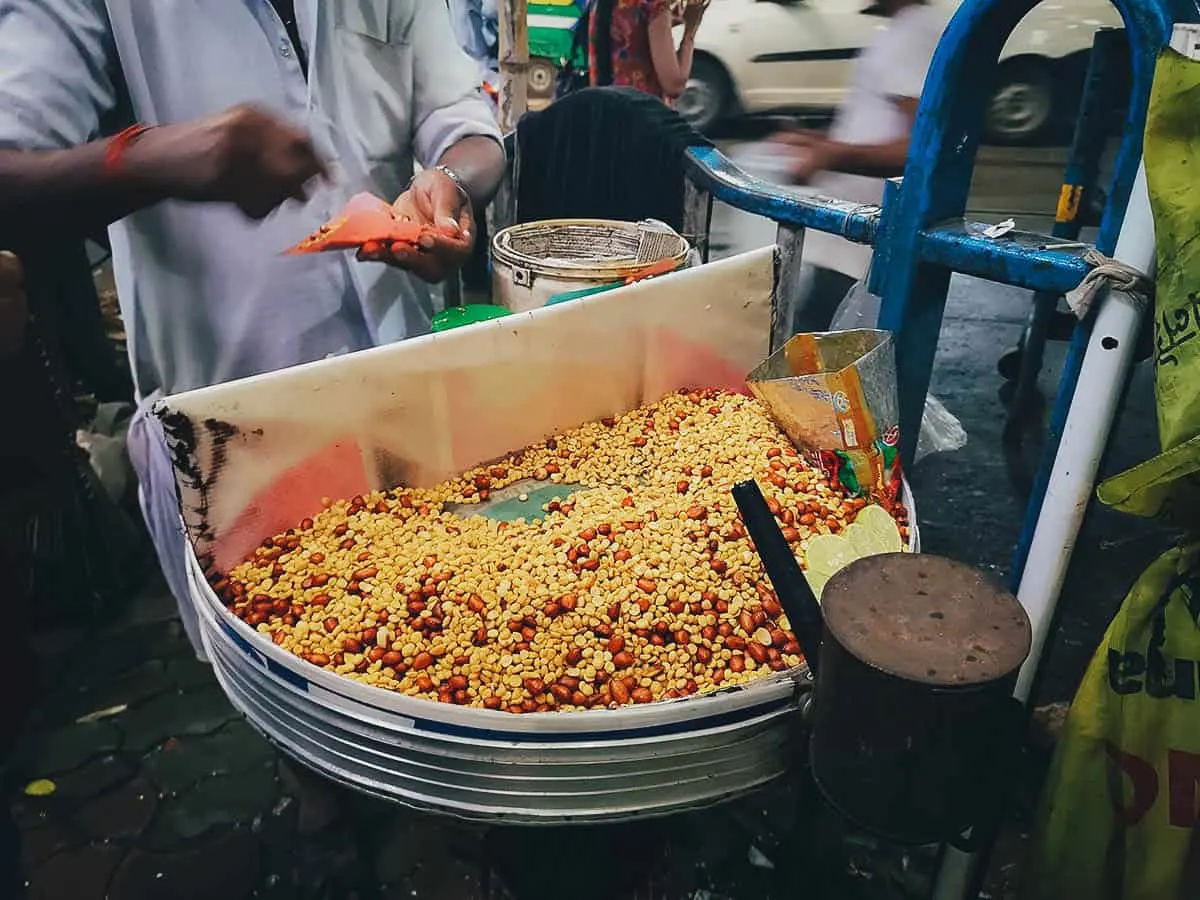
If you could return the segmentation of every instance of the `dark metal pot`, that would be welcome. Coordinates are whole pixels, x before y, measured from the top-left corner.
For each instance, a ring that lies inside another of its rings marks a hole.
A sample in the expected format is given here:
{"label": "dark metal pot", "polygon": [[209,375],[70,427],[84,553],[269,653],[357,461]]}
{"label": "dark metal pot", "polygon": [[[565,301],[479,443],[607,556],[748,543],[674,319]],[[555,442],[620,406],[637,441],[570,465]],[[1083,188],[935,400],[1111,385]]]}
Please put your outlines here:
{"label": "dark metal pot", "polygon": [[935,556],[900,553],[864,558],[841,571],[826,584],[821,600],[824,622],[814,700],[811,764],[814,778],[828,802],[855,823],[895,841],[918,844],[950,840],[980,821],[981,810],[989,807],[1004,757],[1015,752],[1012,690],[1016,674],[1031,649],[1031,626],[1018,601],[972,568]]}

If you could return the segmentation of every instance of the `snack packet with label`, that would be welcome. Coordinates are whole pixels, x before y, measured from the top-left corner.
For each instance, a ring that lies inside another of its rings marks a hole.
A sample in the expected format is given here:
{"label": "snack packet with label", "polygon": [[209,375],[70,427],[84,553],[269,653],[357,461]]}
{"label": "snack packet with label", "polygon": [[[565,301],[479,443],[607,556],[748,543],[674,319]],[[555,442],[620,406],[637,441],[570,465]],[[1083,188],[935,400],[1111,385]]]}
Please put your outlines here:
{"label": "snack packet with label", "polygon": [[884,331],[862,329],[839,332],[796,335],[746,377],[751,393],[770,408],[774,418],[797,446],[807,450],[813,462],[855,495],[872,497],[885,506],[895,503],[901,488],[895,359],[891,335]]}

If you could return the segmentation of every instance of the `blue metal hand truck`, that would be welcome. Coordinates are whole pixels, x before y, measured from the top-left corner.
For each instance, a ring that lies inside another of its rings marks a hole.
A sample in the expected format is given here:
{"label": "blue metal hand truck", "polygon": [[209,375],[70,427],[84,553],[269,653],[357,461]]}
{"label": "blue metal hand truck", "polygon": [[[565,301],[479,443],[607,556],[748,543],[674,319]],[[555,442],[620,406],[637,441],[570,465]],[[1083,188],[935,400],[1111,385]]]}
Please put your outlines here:
{"label": "blue metal hand truck", "polygon": [[[958,272],[1038,292],[1030,334],[1038,368],[1047,318],[1053,311],[1054,299],[1076,287],[1089,270],[1084,248],[1050,249],[1062,238],[1017,232],[1001,240],[988,239],[963,219],[989,90],[1002,46],[1035,0],[966,0],[953,18],[935,54],[918,111],[904,178],[888,184],[881,209],[818,199],[782,196],[774,186],[746,176],[712,147],[688,151],[686,233],[707,235],[713,199],[776,221],[781,258],[778,292],[797,290],[805,228],[817,229],[876,247],[869,288],[883,299],[878,326],[894,333],[896,343],[903,462],[912,462],[939,337],[951,274]],[[1029,502],[1010,581],[1034,623],[1034,647],[1015,689],[1018,700],[1027,701],[1041,660],[1068,565],[1128,379],[1144,310],[1130,297],[1113,291],[1075,328],[1055,401],[1043,459]],[[1196,0],[1117,0],[1129,41],[1132,87],[1123,136],[1095,247],[1151,275],[1154,270],[1153,226],[1141,163],[1143,131],[1157,56],[1169,42],[1185,52],[1200,43],[1200,33],[1179,28],[1172,41],[1172,24],[1200,21]],[[935,890],[935,900],[961,900],[978,888],[980,851],[986,852],[988,838],[978,838],[961,849],[946,848]]]}

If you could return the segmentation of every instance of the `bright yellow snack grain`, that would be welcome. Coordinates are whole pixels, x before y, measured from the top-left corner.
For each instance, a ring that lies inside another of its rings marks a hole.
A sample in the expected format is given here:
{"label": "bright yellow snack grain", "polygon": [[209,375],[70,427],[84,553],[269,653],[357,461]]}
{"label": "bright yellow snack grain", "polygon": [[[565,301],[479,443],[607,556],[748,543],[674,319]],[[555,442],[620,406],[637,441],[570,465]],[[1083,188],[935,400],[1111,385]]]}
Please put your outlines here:
{"label": "bright yellow snack grain", "polygon": [[[789,669],[803,661],[793,635],[777,621],[783,613],[739,520],[729,489],[738,481],[755,478],[800,560],[811,536],[841,532],[863,507],[806,464],[760,405],[740,394],[701,390],[681,392],[612,419],[589,423],[429,489],[397,489],[335,502],[296,529],[267,539],[247,561],[213,584],[231,611],[275,643],[313,664],[372,685],[442,702],[518,712],[607,707],[687,696]],[[490,498],[492,491],[529,480],[563,484],[561,497],[544,505],[539,519],[498,522],[462,508]],[[895,510],[903,536],[908,534],[903,509]]]}

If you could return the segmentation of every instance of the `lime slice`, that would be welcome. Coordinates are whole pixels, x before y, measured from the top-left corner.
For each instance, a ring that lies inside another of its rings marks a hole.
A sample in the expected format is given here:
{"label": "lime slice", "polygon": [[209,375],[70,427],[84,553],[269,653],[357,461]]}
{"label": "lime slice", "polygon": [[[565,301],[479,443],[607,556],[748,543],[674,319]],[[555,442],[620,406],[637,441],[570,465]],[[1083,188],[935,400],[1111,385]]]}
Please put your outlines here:
{"label": "lime slice", "polygon": [[855,520],[839,535],[817,535],[809,540],[806,552],[807,578],[818,599],[827,581],[837,572],[856,560],[875,555],[902,551],[903,545],[899,529],[891,515],[880,506],[868,506],[859,512]]}
{"label": "lime slice", "polygon": [[845,538],[839,535],[818,535],[809,540],[806,552],[807,569],[806,574],[811,587],[818,598],[826,582],[837,572],[858,558],[854,546]]}
{"label": "lime slice", "polygon": [[856,558],[868,556],[881,552],[887,552],[876,549],[876,538],[874,532],[865,525],[852,523],[842,532],[842,536],[852,544]]}
{"label": "lime slice", "polygon": [[[863,556],[876,554],[901,552],[904,548],[898,526],[892,516],[880,506],[872,505],[866,507],[859,512],[851,526],[846,529],[845,535],[852,540]],[[851,529],[855,530],[851,537]]]}

